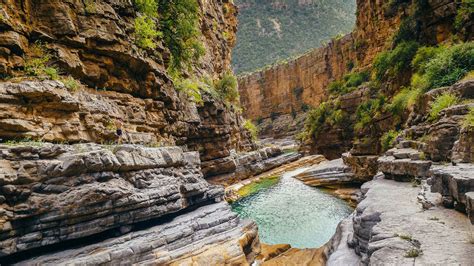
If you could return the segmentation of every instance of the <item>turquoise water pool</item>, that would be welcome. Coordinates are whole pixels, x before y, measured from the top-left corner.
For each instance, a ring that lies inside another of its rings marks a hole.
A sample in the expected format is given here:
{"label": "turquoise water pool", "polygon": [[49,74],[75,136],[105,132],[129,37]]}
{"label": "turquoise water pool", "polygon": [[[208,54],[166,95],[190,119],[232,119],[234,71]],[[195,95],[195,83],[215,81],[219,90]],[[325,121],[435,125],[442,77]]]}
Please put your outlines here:
{"label": "turquoise water pool", "polygon": [[332,237],[339,222],[350,214],[354,210],[343,201],[318,189],[307,186],[300,181],[291,177],[305,170],[299,169],[283,175],[279,183],[272,187],[263,189],[256,193],[233,203],[232,208],[242,218],[246,218],[254,220],[259,225],[259,233],[261,241],[268,244],[279,244],[286,243],[297,248],[314,248],[322,246]]}

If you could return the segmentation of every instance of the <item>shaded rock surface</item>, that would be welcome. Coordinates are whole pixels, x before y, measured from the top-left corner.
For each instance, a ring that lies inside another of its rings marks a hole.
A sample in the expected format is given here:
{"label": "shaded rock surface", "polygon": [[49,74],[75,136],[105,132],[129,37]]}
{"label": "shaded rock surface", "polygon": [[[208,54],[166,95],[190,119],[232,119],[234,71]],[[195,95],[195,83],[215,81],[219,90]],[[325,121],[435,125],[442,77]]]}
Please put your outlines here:
{"label": "shaded rock surface", "polygon": [[[432,172],[430,182],[432,192],[436,192],[441,194],[443,198],[443,202],[444,206],[450,208],[454,207],[461,211],[466,211],[466,208],[468,200],[466,194],[470,192],[474,192],[474,164],[459,164],[455,166],[451,165],[437,165],[432,167],[431,172]],[[467,210],[468,214],[473,210],[471,209]]]}
{"label": "shaded rock surface", "polygon": [[105,240],[86,246],[37,257],[28,261],[23,261],[18,265],[65,264],[153,264],[180,265],[187,264],[210,265],[244,265],[250,263],[260,248],[258,241],[257,227],[253,222],[240,220],[226,203],[218,203],[199,208],[186,214],[181,215],[163,224],[139,231],[126,234],[120,237]]}
{"label": "shaded rock surface", "polygon": [[110,147],[92,144],[62,145],[51,145],[45,144],[38,147],[20,145],[12,147],[1,145],[1,161],[0,185],[4,199],[2,203],[0,245],[3,256],[26,250],[93,235],[109,230],[160,217],[180,211],[200,203],[221,201],[224,190],[220,187],[211,185],[205,181],[200,170],[200,160],[197,152],[184,152],[180,147],[147,148],[141,146],[125,145]]}

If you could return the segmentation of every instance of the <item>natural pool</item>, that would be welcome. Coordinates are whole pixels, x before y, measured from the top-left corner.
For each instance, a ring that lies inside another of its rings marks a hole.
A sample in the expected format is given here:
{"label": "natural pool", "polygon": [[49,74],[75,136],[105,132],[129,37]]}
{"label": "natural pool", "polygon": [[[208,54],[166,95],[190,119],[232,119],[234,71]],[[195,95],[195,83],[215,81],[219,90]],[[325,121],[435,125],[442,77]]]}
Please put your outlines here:
{"label": "natural pool", "polygon": [[236,201],[232,205],[233,210],[242,218],[252,219],[258,224],[260,240],[264,243],[271,244],[280,244],[285,243],[297,248],[314,248],[322,246],[332,237],[339,222],[350,214],[353,210],[348,206],[346,202],[318,189],[307,186],[292,177],[293,176],[304,171],[306,169],[300,169],[283,174],[279,183],[269,188],[263,189],[254,194]]}

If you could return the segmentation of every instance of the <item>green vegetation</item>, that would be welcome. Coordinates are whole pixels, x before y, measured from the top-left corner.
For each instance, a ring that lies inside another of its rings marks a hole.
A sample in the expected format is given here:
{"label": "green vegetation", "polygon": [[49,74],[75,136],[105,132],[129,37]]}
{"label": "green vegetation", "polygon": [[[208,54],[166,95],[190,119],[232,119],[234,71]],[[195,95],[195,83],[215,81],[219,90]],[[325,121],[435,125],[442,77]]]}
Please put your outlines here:
{"label": "green vegetation", "polygon": [[24,58],[24,69],[27,75],[35,76],[41,79],[50,79],[55,80],[59,78],[58,71],[56,68],[47,65],[51,59],[52,55],[48,53],[44,45],[38,42],[34,44],[31,48],[31,54]]}
{"label": "green vegetation", "polygon": [[340,95],[350,92],[354,90],[359,86],[365,82],[369,81],[369,73],[365,71],[361,72],[354,72],[346,75],[342,80],[336,81],[333,82],[329,84],[328,89],[331,94],[335,94]]}
{"label": "green vegetation", "polygon": [[385,96],[379,94],[379,96],[366,102],[365,102],[358,106],[356,113],[356,123],[354,127],[355,130],[361,130],[371,125],[375,118],[379,117],[384,106],[385,106],[386,100]]}
{"label": "green vegetation", "polygon": [[162,33],[156,30],[156,25],[153,19],[147,16],[139,16],[134,20],[135,29],[136,45],[144,49],[155,49],[156,47],[155,39],[160,36],[161,38]]}
{"label": "green vegetation", "polygon": [[232,104],[237,105],[239,104],[239,100],[240,98],[237,86],[238,86],[237,78],[232,74],[232,73],[229,72],[225,73],[221,79],[214,82],[214,86],[216,91],[220,97],[222,99],[227,102]]}
{"label": "green vegetation", "polygon": [[464,25],[467,21],[468,22],[470,18],[471,20],[474,13],[474,1],[472,0],[462,0],[461,3],[460,8],[458,8],[456,16],[454,25],[457,30],[460,30]]}
{"label": "green vegetation", "polygon": [[74,77],[69,76],[66,78],[61,79],[61,80],[65,86],[69,91],[73,92],[77,91],[80,87],[80,82],[73,78]]}
{"label": "green vegetation", "polygon": [[91,14],[96,12],[97,7],[95,6],[97,5],[95,0],[84,0],[85,10],[87,14]]}
{"label": "green vegetation", "polygon": [[394,147],[396,140],[397,136],[401,133],[399,131],[391,130],[387,132],[381,137],[381,142],[382,150],[385,151],[389,150],[389,149]]}
{"label": "green vegetation", "polygon": [[9,140],[3,143],[6,145],[11,146],[19,146],[24,145],[29,146],[40,147],[44,145],[44,144],[45,143],[40,140],[33,140],[33,139],[29,137],[25,137],[27,138],[19,139]]}
{"label": "green vegetation", "polygon": [[422,92],[420,89],[413,89],[410,87],[406,88],[404,88],[398,93],[394,96],[390,104],[388,104],[387,109],[389,111],[393,114],[401,116],[404,112],[406,110],[413,107],[416,103],[420,96],[421,96]]}
{"label": "green vegetation", "polygon": [[243,123],[244,128],[250,132],[253,140],[257,140],[258,136],[258,128],[253,124],[251,120],[245,120],[244,125]]}
{"label": "green vegetation", "polygon": [[241,197],[246,197],[251,195],[257,192],[262,189],[268,188],[278,183],[280,179],[280,176],[269,176],[271,177],[262,178],[256,181],[246,185],[241,188],[237,191],[237,194]]}
{"label": "green vegetation", "polygon": [[419,256],[423,253],[421,249],[415,248],[413,248],[409,250],[405,253],[405,257],[410,258],[414,258]]}
{"label": "green vegetation", "polygon": [[325,126],[329,126],[342,125],[348,116],[333,102],[322,102],[318,107],[311,110],[308,114],[305,123],[305,129],[303,135],[300,135],[299,138],[304,139],[317,138],[324,128]]}
{"label": "green vegetation", "polygon": [[181,91],[185,93],[186,95],[192,99],[192,101],[199,105],[203,105],[203,102],[201,94],[201,85],[198,81],[190,79],[186,79],[182,80],[180,79],[175,81],[175,87],[177,91]]}
{"label": "green vegetation", "polygon": [[199,6],[196,0],[134,0],[134,4],[140,15],[135,18],[135,28],[136,44],[143,49],[152,49],[156,48],[155,38],[161,38],[165,45],[170,51],[171,55],[171,59],[169,63],[170,72],[181,72],[184,68],[188,68],[200,58],[205,53],[205,49],[199,40],[201,33],[199,27]]}
{"label": "green vegetation", "polygon": [[394,77],[400,74],[402,71],[407,70],[407,66],[411,66],[410,65],[418,49],[419,45],[418,43],[411,41],[409,42],[403,42],[398,45],[395,49],[388,51],[383,52],[378,55],[375,60],[373,65],[375,78],[378,81],[382,81],[386,77]]}
{"label": "green vegetation", "polygon": [[463,126],[463,128],[471,130],[474,130],[474,107],[470,107],[469,113],[465,116],[462,126]]}
{"label": "green vegetation", "polygon": [[435,101],[430,104],[430,108],[431,110],[429,116],[429,120],[433,121],[438,119],[439,117],[440,112],[445,109],[458,103],[459,101],[458,97],[450,93],[445,93],[443,94],[438,96],[435,100]]}
{"label": "green vegetation", "polygon": [[427,56],[424,64],[420,63],[418,60],[414,62],[418,68],[417,74],[418,74],[425,84],[426,88],[422,88],[426,91],[435,88],[452,85],[466,76],[470,71],[474,70],[474,43],[472,42],[454,45],[449,47],[440,47],[431,51],[429,56]]}
{"label": "green vegetation", "polygon": [[157,0],[134,0],[135,7],[136,7],[138,11],[145,15],[149,17],[157,17],[158,15],[157,10],[158,12],[158,5]]}
{"label": "green vegetation", "polygon": [[311,3],[303,3],[297,0],[286,0],[278,1],[279,6],[272,1],[250,0],[236,0],[236,4],[240,7],[239,14],[239,29],[237,33],[237,45],[233,51],[232,64],[236,73],[240,75],[245,72],[251,72],[278,61],[302,54],[321,45],[322,41],[328,40],[341,33],[347,33],[352,30],[355,20],[355,1],[336,0],[332,1],[308,1]]}
{"label": "green vegetation", "polygon": [[199,60],[199,58],[206,52],[202,44],[199,40],[201,33],[199,27],[199,6],[196,0],[159,0],[158,10],[159,16],[159,23],[160,29],[163,33],[163,39],[165,46],[171,51],[171,57],[170,68],[173,69],[180,70]]}
{"label": "green vegetation", "polygon": [[407,234],[397,234],[395,235],[404,240],[411,241],[413,240],[412,236]]}

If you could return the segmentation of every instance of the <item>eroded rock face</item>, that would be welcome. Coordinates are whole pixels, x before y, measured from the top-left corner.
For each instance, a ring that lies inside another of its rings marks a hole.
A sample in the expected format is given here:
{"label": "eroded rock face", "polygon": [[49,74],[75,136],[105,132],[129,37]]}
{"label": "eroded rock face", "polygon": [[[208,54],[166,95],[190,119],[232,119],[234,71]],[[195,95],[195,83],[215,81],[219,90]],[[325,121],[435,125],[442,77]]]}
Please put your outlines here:
{"label": "eroded rock face", "polygon": [[[47,141],[75,143],[80,142],[115,142],[115,121],[122,121],[125,133],[125,142],[158,145],[186,145],[190,150],[200,151],[202,161],[227,158],[230,154],[230,150],[247,151],[254,147],[249,134],[242,126],[243,118],[234,110],[225,106],[223,102],[203,93],[203,105],[196,106],[186,94],[177,92],[166,70],[169,64],[170,52],[160,40],[156,40],[157,49],[151,50],[141,49],[135,45],[134,20],[137,14],[132,1],[60,1],[29,1],[19,2],[11,1],[0,8],[2,15],[0,26],[5,31],[0,56],[0,78],[12,76],[21,80],[25,78],[20,70],[27,62],[29,57],[38,53],[37,42],[43,43],[44,48],[52,57],[51,63],[58,67],[61,74],[70,75],[90,88],[80,88],[76,93],[68,92],[62,84],[49,81],[23,82],[16,84],[2,82],[0,89],[0,139],[15,139],[32,138]],[[228,1],[199,1],[200,28],[202,35],[200,39],[205,49],[205,55],[185,75],[217,79],[230,69],[230,51],[235,42],[236,20],[236,7]]]}
{"label": "eroded rock face", "polygon": [[194,263],[198,265],[246,265],[253,261],[255,254],[260,251],[256,224],[250,221],[241,221],[225,202],[202,207],[173,219],[169,222],[136,232],[129,233],[122,236],[105,240],[83,247],[37,257],[37,258],[19,263],[19,265],[44,264],[139,264],[181,265]]}
{"label": "eroded rock face", "polygon": [[445,207],[450,208],[454,207],[459,210],[465,212],[468,201],[466,194],[470,192],[474,192],[474,165],[470,164],[459,164],[455,166],[451,165],[443,166],[434,166],[432,170],[432,176],[430,181],[431,185],[431,191],[440,193],[443,197],[443,203]]}
{"label": "eroded rock face", "polygon": [[199,154],[195,152],[185,152],[179,147],[148,148],[140,146],[126,145],[108,147],[90,144],[66,145],[46,145],[38,147],[28,146],[8,147],[4,145],[0,147],[2,171],[0,181],[3,198],[2,203],[1,247],[3,256],[35,248],[84,237],[172,214],[200,203],[219,201],[223,198],[223,188],[208,184],[203,178],[200,168]]}
{"label": "eroded rock face", "polygon": [[[386,36],[393,36],[398,29],[403,17],[410,13],[411,5],[397,4],[393,10],[389,10],[384,1],[372,1],[358,0],[357,5],[357,17],[355,30],[341,39],[333,40],[326,46],[312,51],[296,59],[284,64],[273,66],[272,68],[244,76],[239,79],[239,84],[245,116],[255,120],[300,112],[305,105],[317,106],[328,97],[326,87],[332,80],[339,79],[352,70],[348,65],[354,65],[360,70],[365,69],[371,65],[376,55],[390,46]],[[453,23],[456,12],[457,3],[453,1],[428,1],[427,6],[423,7],[426,14],[418,18],[423,22],[419,24],[420,38],[423,43],[436,44],[448,39],[453,31]],[[466,29],[471,28],[471,24],[465,25]]]}
{"label": "eroded rock face", "polygon": [[[360,255],[364,264],[377,265],[394,264],[392,265],[413,264],[427,265],[432,264],[469,264],[472,259],[473,246],[469,242],[470,229],[465,215],[455,211],[439,207],[440,199],[435,202],[436,206],[424,211],[416,199],[420,189],[409,184],[384,179],[381,177],[365,184],[362,188],[364,200],[359,204],[353,215],[353,236],[348,238],[348,246],[354,249],[356,253]],[[341,260],[339,254],[349,254],[346,245],[342,245],[329,256],[328,262],[337,262]],[[344,230],[350,234],[351,230]],[[328,265],[338,265],[333,263]]]}

